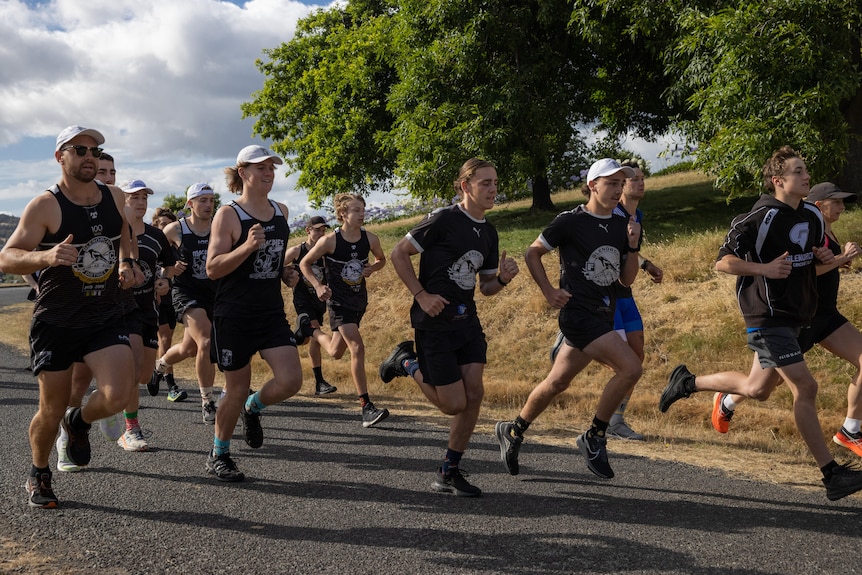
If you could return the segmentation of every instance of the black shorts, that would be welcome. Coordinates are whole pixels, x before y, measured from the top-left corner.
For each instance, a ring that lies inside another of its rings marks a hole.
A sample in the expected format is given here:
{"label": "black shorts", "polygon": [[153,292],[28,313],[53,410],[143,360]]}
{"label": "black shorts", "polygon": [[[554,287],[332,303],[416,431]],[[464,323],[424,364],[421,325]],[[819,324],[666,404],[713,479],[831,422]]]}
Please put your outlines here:
{"label": "black shorts", "polygon": [[172,294],[172,298],[177,321],[182,322],[183,316],[189,309],[198,308],[204,309],[209,320],[212,321],[213,307],[213,294],[207,293],[202,296],[189,293],[181,289],[174,287]]}
{"label": "black shorts", "polygon": [[297,346],[290,324],[283,314],[259,318],[217,317],[213,319],[210,355],[213,363],[217,363],[221,371],[235,371],[243,368],[249,364],[253,355],[262,350],[285,346]]}
{"label": "black shorts", "polygon": [[330,324],[330,328],[333,332],[338,330],[341,325],[354,324],[359,325],[364,314],[365,310],[356,310],[345,308],[341,306],[334,306],[328,305],[327,308],[329,314]]}
{"label": "black shorts", "polygon": [[560,330],[563,334],[567,344],[582,351],[591,343],[606,334],[614,330],[613,316],[608,317],[604,314],[590,314],[582,312],[572,312],[564,309],[560,311],[558,322]]}
{"label": "black shorts", "polygon": [[304,313],[307,314],[311,321],[316,320],[320,326],[322,326],[325,312],[326,312],[326,306],[325,302],[319,302],[321,305],[315,305],[306,301],[300,302],[294,301],[294,305],[297,316]]}
{"label": "black shorts", "polygon": [[129,333],[126,323],[121,316],[97,326],[80,328],[63,328],[51,325],[34,318],[31,323],[29,340],[31,356],[31,368],[34,375],[44,370],[50,372],[67,370],[74,362],[83,362],[84,355],[115,345],[129,345]]}
{"label": "black shorts", "polygon": [[487,343],[481,325],[470,328],[453,331],[415,330],[415,340],[419,365],[425,383],[434,386],[445,386],[456,382],[462,379],[461,366],[475,363],[482,364],[487,363]]}
{"label": "black shorts", "polygon": [[144,348],[158,349],[158,325],[143,325],[141,335]]}
{"label": "black shorts", "polygon": [[816,315],[812,321],[810,326],[802,329],[798,339],[800,348],[803,354],[806,353],[816,345],[821,342],[849,321],[839,312],[836,310],[830,313],[822,315]]}
{"label": "black shorts", "polygon": [[177,321],[176,313],[173,305],[173,301],[170,293],[162,297],[158,310],[159,315],[158,320],[158,325],[168,325],[171,330],[175,329]]}
{"label": "black shorts", "polygon": [[799,329],[788,327],[770,327],[757,329],[748,332],[748,347],[757,353],[761,367],[765,369],[789,366],[805,360],[799,344]]}
{"label": "black shorts", "polygon": [[135,335],[142,336],[143,332],[143,314],[139,308],[135,308],[135,309],[127,313],[123,316],[129,335]]}

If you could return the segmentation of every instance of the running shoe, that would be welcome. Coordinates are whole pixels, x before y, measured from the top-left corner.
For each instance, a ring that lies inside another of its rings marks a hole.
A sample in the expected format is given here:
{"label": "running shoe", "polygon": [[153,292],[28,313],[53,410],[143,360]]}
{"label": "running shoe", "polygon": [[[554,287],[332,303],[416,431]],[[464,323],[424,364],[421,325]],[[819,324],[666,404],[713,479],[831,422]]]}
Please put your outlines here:
{"label": "running shoe", "polygon": [[379,409],[375,407],[373,403],[369,402],[362,408],[362,424],[364,428],[372,427],[389,416],[389,413],[387,409]]}
{"label": "running shoe", "polygon": [[837,500],[862,490],[862,470],[850,467],[846,465],[838,465],[833,469],[829,479],[824,478],[822,479],[827,491],[827,498],[831,501]]}
{"label": "running shoe", "polygon": [[178,385],[174,384],[174,385],[170,387],[167,396],[168,401],[173,402],[180,402],[185,400],[188,396],[187,391],[180,389]]}
{"label": "running shoe", "polygon": [[605,437],[590,434],[589,431],[585,431],[582,435],[577,438],[576,445],[586,461],[588,469],[597,476],[604,479],[610,479],[614,477],[614,473],[609,464],[608,459],[606,445],[607,441]]}
{"label": "running shoe", "polygon": [[669,381],[661,396],[659,403],[659,408],[661,412],[665,413],[673,403],[680,399],[689,397],[695,390],[695,376],[689,371],[685,365],[678,365],[671,373],[669,377]]}
{"label": "running shoe", "polygon": [[718,392],[714,393],[714,402],[711,419],[712,427],[718,432],[724,434],[728,433],[729,429],[729,425],[735,411],[727,409],[723,402],[725,397],[729,394]]}
{"label": "running shoe", "polygon": [[85,466],[89,463],[91,456],[91,449],[88,435],[91,425],[83,423],[77,427],[71,423],[80,412],[82,408],[74,407],[69,407],[66,411],[62,421],[62,425],[68,436],[68,440],[66,448],[66,452],[70,461],[79,466]]}
{"label": "running shoe", "polygon": [[294,333],[294,336],[297,341],[297,345],[301,345],[308,338],[313,337],[315,329],[311,324],[311,317],[306,313],[300,313],[297,317],[297,324],[298,326]]}
{"label": "running shoe", "polygon": [[262,446],[264,437],[262,427],[260,423],[261,413],[251,413],[247,411],[246,406],[243,406],[241,412],[242,427],[243,429],[242,434],[244,440],[249,447],[256,449]]}
{"label": "running shoe", "polygon": [[316,383],[316,388],[315,395],[320,396],[329,394],[333,393],[337,391],[337,387],[334,386],[325,381],[320,382]]}
{"label": "running shoe", "polygon": [[28,502],[29,506],[38,508],[53,509],[58,506],[58,500],[54,493],[51,485],[52,475],[49,473],[43,473],[35,477],[28,477],[25,487],[29,493]]}
{"label": "running shoe", "polygon": [[58,456],[57,469],[64,472],[77,472],[82,470],[83,468],[73,463],[68,457],[66,451],[68,439],[61,433],[56,442],[56,448]]}
{"label": "running shoe", "polygon": [[515,426],[513,422],[496,422],[495,431],[500,447],[500,457],[510,475],[519,475],[519,463],[518,458],[519,454],[519,450],[523,441],[523,437],[515,432]]}
{"label": "running shoe", "polygon": [[133,452],[141,452],[148,451],[149,447],[146,441],[145,441],[143,433],[140,427],[134,427],[136,428],[126,430],[117,440],[117,444],[125,450]]}
{"label": "running shoe", "polygon": [[455,495],[461,497],[477,497],[481,496],[481,489],[470,484],[465,478],[466,474],[461,472],[458,468],[450,469],[446,475],[442,475],[442,468],[438,468],[435,481],[432,485],[432,490],[439,493],[446,493]]}
{"label": "running shoe", "polygon": [[407,376],[408,374],[404,367],[404,362],[416,358],[413,346],[413,341],[404,341],[399,343],[387,358],[380,364],[378,372],[380,378],[384,383],[388,383],[398,376]]}
{"label": "running shoe", "polygon": [[645,439],[643,435],[633,430],[624,419],[620,419],[611,423],[608,428],[607,435],[614,438],[635,441],[644,441]]}
{"label": "running shoe", "polygon": [[150,381],[146,384],[147,390],[150,396],[158,396],[160,388],[160,383],[164,375],[158,371],[154,369],[152,373]]}
{"label": "running shoe", "polygon": [[214,401],[210,400],[202,405],[202,418],[204,423],[207,424],[214,425],[215,423],[217,410],[216,405]]}
{"label": "running shoe", "polygon": [[550,352],[550,360],[553,365],[559,352],[565,340],[565,338],[562,332],[559,330]]}
{"label": "running shoe", "polygon": [[104,438],[109,442],[116,442],[123,434],[125,430],[125,419],[122,413],[118,413],[108,417],[98,420],[99,429]]}
{"label": "running shoe", "polygon": [[852,451],[856,454],[862,457],[862,433],[852,433],[846,430],[843,426],[833,437],[833,442]]}
{"label": "running shoe", "polygon": [[239,482],[244,480],[244,474],[238,470],[237,466],[228,453],[216,457],[211,450],[206,462],[206,469],[208,473],[215,475],[218,480],[224,482]]}

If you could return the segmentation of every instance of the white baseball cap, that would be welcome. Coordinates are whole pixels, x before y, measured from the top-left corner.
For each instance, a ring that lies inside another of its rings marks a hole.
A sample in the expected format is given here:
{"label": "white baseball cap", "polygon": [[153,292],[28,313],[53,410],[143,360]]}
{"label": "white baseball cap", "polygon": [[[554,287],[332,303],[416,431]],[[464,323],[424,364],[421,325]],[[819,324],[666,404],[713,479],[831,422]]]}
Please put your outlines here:
{"label": "white baseball cap", "polygon": [[214,192],[211,186],[207,183],[203,183],[199,182],[191,185],[187,190],[187,201],[205,195],[214,195]]}
{"label": "white baseball cap", "polygon": [[137,179],[135,180],[128,180],[123,182],[120,187],[124,192],[129,194],[134,193],[138,191],[145,190],[149,196],[154,193],[152,189],[147,186],[142,180]]}
{"label": "white baseball cap", "polygon": [[275,164],[281,165],[283,162],[281,158],[262,146],[258,145],[251,145],[242,149],[237,156],[237,166],[244,164],[258,163],[271,158]]}
{"label": "white baseball cap", "polygon": [[74,125],[67,127],[61,131],[56,140],[56,146],[55,151],[59,151],[62,146],[74,138],[79,135],[86,135],[92,137],[96,142],[97,146],[104,144],[105,140],[104,136],[96,130]]}
{"label": "white baseball cap", "polygon": [[624,172],[626,178],[631,178],[635,177],[635,171],[629,167],[623,167],[616,160],[608,158],[604,158],[593,163],[588,172],[587,183],[594,181],[600,177],[604,177],[609,176],[621,171]]}

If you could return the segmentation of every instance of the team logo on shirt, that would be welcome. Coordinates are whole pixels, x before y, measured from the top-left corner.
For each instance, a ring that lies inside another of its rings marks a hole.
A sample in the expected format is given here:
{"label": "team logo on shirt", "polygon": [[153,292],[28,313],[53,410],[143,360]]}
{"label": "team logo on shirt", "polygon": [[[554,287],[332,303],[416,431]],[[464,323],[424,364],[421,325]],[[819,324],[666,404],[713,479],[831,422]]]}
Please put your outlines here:
{"label": "team logo on shirt", "polygon": [[142,260],[137,260],[140,267],[144,277],[144,281],[134,286],[133,285],[134,289],[140,289],[147,285],[147,284],[153,277],[153,271],[150,267],[146,262]]}
{"label": "team logo on shirt", "polygon": [[79,249],[77,262],[72,266],[73,274],[86,284],[102,283],[108,279],[116,264],[116,256],[111,240],[105,236],[95,236]]}
{"label": "team logo on shirt", "polygon": [[798,223],[789,231],[789,239],[803,250],[805,250],[809,235],[809,228],[807,223]]}
{"label": "team logo on shirt", "polygon": [[461,256],[448,270],[449,279],[458,285],[458,287],[464,290],[474,290],[476,282],[476,275],[485,260],[483,256],[478,250],[470,250]]}
{"label": "team logo on shirt", "polygon": [[348,285],[353,286],[357,286],[361,284],[363,279],[363,273],[364,265],[362,261],[358,259],[352,259],[343,265],[340,275],[342,280]]}
{"label": "team logo on shirt", "polygon": [[620,270],[620,251],[613,246],[603,245],[594,250],[585,263],[582,270],[585,278],[590,281],[600,286],[605,287],[610,285],[619,278]]}
{"label": "team logo on shirt", "polygon": [[271,279],[279,276],[278,270],[282,257],[282,253],[284,244],[284,240],[280,239],[273,239],[265,242],[257,252],[253,267],[253,272],[248,276],[252,279]]}
{"label": "team logo on shirt", "polygon": [[206,265],[207,249],[201,250],[194,250],[192,254],[192,278],[202,280],[208,279],[206,272]]}

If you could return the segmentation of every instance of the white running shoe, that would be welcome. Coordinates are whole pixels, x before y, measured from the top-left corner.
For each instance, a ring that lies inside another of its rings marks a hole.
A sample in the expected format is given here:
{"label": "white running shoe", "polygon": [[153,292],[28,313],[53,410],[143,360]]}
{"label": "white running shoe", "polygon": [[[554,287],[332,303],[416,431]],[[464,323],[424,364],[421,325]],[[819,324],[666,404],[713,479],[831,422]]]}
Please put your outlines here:
{"label": "white running shoe", "polygon": [[117,444],[127,451],[139,452],[148,451],[149,447],[143,436],[143,434],[139,426],[132,429],[126,430],[117,441]]}
{"label": "white running shoe", "polygon": [[98,421],[99,430],[108,442],[116,442],[123,434],[125,430],[125,419],[122,413],[118,413]]}
{"label": "white running shoe", "polygon": [[68,442],[68,438],[62,431],[56,442],[56,447],[58,455],[57,467],[58,471],[69,472],[74,472],[81,471],[83,468],[73,463],[68,457],[66,451],[66,447]]}

